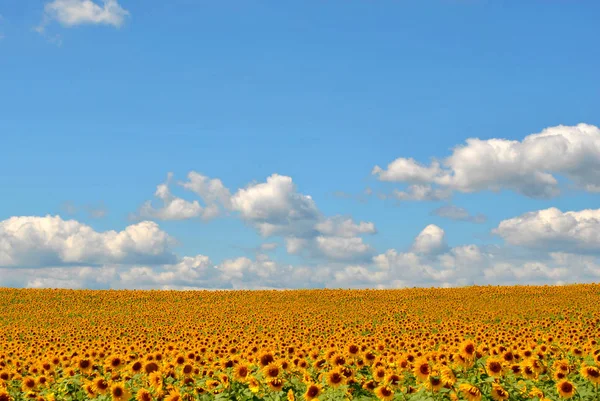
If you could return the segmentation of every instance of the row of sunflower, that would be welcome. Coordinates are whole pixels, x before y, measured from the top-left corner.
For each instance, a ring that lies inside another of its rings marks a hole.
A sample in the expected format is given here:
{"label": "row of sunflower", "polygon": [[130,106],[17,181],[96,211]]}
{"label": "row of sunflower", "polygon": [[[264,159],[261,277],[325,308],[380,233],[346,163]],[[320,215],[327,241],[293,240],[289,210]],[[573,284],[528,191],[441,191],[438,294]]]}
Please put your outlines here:
{"label": "row of sunflower", "polygon": [[474,287],[451,289],[254,291],[96,291],[0,289],[0,401],[43,400],[153,401],[158,400],[374,400],[551,400],[566,399],[599,400],[600,370],[599,323],[600,285],[579,285],[559,287]]}

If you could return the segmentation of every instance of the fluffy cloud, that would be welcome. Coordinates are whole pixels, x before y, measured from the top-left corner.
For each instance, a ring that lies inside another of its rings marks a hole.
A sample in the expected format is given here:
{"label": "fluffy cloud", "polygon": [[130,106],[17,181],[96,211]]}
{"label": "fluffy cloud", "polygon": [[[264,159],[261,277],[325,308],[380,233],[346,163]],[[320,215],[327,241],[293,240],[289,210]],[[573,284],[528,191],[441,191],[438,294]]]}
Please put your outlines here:
{"label": "fluffy cloud", "polygon": [[130,13],[120,6],[116,0],[103,0],[101,5],[90,0],[55,0],[46,4],[44,10],[45,11],[42,29],[44,24],[51,20],[56,20],[61,24],[68,27],[85,24],[108,25],[119,27],[124,23],[125,19]]}
{"label": "fluffy cloud", "polygon": [[433,254],[438,253],[446,249],[447,247],[445,240],[445,234],[444,230],[434,224],[430,224],[423,229],[415,239],[412,248],[414,252],[426,254]]}
{"label": "fluffy cloud", "polygon": [[413,251],[403,252],[392,249],[359,263],[320,263],[314,266],[294,266],[278,263],[261,253],[254,259],[243,257],[228,259],[216,264],[204,255],[185,257],[171,263],[159,265],[135,265],[113,264],[97,267],[79,265],[41,268],[2,268],[0,276],[0,286],[29,287],[176,289],[194,289],[325,288],[392,288],[422,286],[434,286],[445,287],[478,284],[556,284],[574,282],[592,282],[600,279],[600,264],[597,257],[563,252],[520,254],[511,247],[463,245],[435,254],[418,253]]}
{"label": "fluffy cloud", "polygon": [[302,236],[310,234],[314,230],[314,225],[319,217],[319,212],[313,199],[309,196],[297,192],[295,185],[290,177],[273,174],[263,183],[252,184],[243,189],[239,189],[231,199],[231,208],[240,213],[241,218],[258,229],[261,235],[268,236],[277,234]]}
{"label": "fluffy cloud", "polygon": [[373,234],[377,233],[374,223],[370,222],[364,222],[362,221],[357,224],[349,217],[334,216],[336,217],[326,218],[316,224],[315,228],[320,234],[331,236],[346,237],[344,238],[353,237],[362,234]]}
{"label": "fluffy cloud", "polygon": [[464,208],[453,205],[445,205],[434,210],[431,214],[441,217],[453,220],[462,221],[466,221],[476,223],[483,223],[487,220],[486,216],[482,214],[472,215]]}
{"label": "fluffy cloud", "polygon": [[434,182],[445,173],[440,166],[439,162],[433,161],[430,166],[425,166],[410,158],[398,158],[390,163],[385,170],[376,165],[372,170],[372,174],[377,175],[381,181],[403,182],[424,183]]}
{"label": "fluffy cloud", "polygon": [[206,219],[218,216],[225,209],[252,227],[263,237],[279,236],[284,238],[287,252],[294,255],[303,252],[305,256],[337,260],[363,260],[372,254],[372,248],[364,243],[360,235],[375,234],[377,230],[372,222],[354,222],[350,216],[337,216],[327,217],[322,214],[311,197],[299,192],[291,177],[274,174],[268,177],[265,182],[252,183],[244,188],[238,189],[232,196],[229,189],[218,179],[212,179],[193,171],[188,174],[187,181],[177,183],[182,187],[200,197],[206,206],[204,207],[197,201],[187,201],[172,195],[169,189],[169,183],[173,176],[170,174],[166,183],[158,185],[155,195],[162,203],[162,207],[154,207],[150,201],[144,202],[137,215],[142,218],[165,220],[178,220],[199,217]]}
{"label": "fluffy cloud", "polygon": [[537,249],[560,251],[571,251],[600,252],[600,209],[563,212],[555,207],[543,210],[529,212],[517,217],[502,221],[492,232],[498,235],[511,244]]}
{"label": "fluffy cloud", "polygon": [[[138,212],[138,216],[142,218],[162,220],[184,220],[198,217],[207,220],[217,217],[220,213],[220,209],[217,201],[221,195],[222,189],[218,186],[223,184],[218,180],[210,180],[206,177],[199,175],[190,176],[191,181],[180,184],[185,188],[193,191],[200,195],[202,199],[206,202],[206,207],[201,206],[197,200],[191,201],[187,201],[181,198],[174,196],[170,191],[169,186],[173,175],[169,172],[167,182],[158,185],[154,195],[162,202],[162,206],[155,208],[150,200],[143,204]],[[215,192],[209,192],[214,186]]]}
{"label": "fluffy cloud", "polygon": [[451,195],[451,191],[444,188],[433,188],[431,185],[415,184],[409,186],[407,191],[394,190],[393,195],[394,198],[401,201],[436,201],[448,199]]}
{"label": "fluffy cloud", "polygon": [[231,204],[230,200],[231,196],[229,189],[225,187],[221,180],[217,179],[212,179],[194,171],[188,172],[188,181],[182,182],[178,182],[182,187],[197,194],[206,204],[214,207],[220,205],[226,208],[230,208]]}
{"label": "fluffy cloud", "polygon": [[359,235],[376,233],[376,228],[372,222],[355,222],[349,217],[338,216],[328,217],[323,216],[310,196],[300,193],[290,177],[275,174],[267,178],[267,182],[251,184],[247,188],[238,190],[231,200],[231,208],[238,212],[243,220],[255,227],[262,236],[280,235],[285,237],[286,249],[290,254],[298,254],[302,252],[309,257],[323,258],[334,261],[354,261],[363,260],[372,254],[372,248],[363,242]]}
{"label": "fluffy cloud", "polygon": [[331,260],[342,261],[346,260],[353,261],[359,260],[369,256],[374,250],[368,245],[364,243],[362,238],[358,237],[331,237],[319,236],[315,238],[316,248],[322,255]]}
{"label": "fluffy cloud", "polygon": [[561,175],[569,179],[581,189],[594,192],[600,191],[600,129],[592,125],[580,124],[576,126],[558,126],[545,129],[540,133],[527,136],[521,141],[498,139],[483,140],[475,138],[467,139],[466,144],[455,148],[450,156],[441,163],[434,160],[429,166],[421,164],[410,158],[399,158],[390,163],[385,169],[375,165],[372,172],[379,180],[423,184],[435,184],[454,191],[471,192],[487,190],[496,191],[508,189],[532,198],[549,198],[559,194],[558,182],[554,174]]}
{"label": "fluffy cloud", "polygon": [[175,258],[170,249],[173,240],[153,222],[145,221],[127,227],[119,232],[115,231],[97,232],[90,227],[75,220],[64,220],[59,216],[49,216],[43,217],[29,216],[13,217],[0,222],[0,266],[15,266],[28,267],[70,264],[87,264],[91,265],[113,263],[149,263],[156,264],[165,263]]}

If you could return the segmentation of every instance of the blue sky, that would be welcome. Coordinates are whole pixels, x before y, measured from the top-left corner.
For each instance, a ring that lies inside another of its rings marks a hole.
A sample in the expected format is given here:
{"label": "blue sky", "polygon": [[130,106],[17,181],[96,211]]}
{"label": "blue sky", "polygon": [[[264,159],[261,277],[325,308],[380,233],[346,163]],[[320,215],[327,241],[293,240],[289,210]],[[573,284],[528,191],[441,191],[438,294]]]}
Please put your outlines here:
{"label": "blue sky", "polygon": [[[599,214],[565,214],[597,209],[600,184],[600,52],[597,45],[596,18],[600,9],[596,2],[370,1],[247,2],[92,0],[5,1],[0,6],[0,132],[3,146],[0,161],[0,285],[98,287],[234,287],[458,285],[472,283],[598,281]],[[170,172],[169,197],[208,207],[207,199],[181,186],[191,172],[219,181],[228,193],[212,205],[221,212],[204,220],[198,207],[183,218],[182,209],[165,216],[154,193]],[[487,155],[480,147],[448,167],[442,162],[470,138],[521,141],[548,128],[563,145],[544,139],[532,146],[507,145],[517,158],[505,160],[501,149]],[[129,226],[155,233],[145,235],[155,249],[133,235],[132,248],[107,241],[107,232],[125,230]],[[347,231],[325,232],[314,227],[323,222],[340,226],[348,219]],[[415,184],[430,195],[393,195]],[[458,252],[471,244],[479,256],[459,261]],[[211,259],[184,270],[182,262],[200,255]],[[524,219],[519,217],[556,207],[560,212]],[[425,172],[433,157],[442,163],[442,170]],[[389,250],[416,262],[390,261]],[[308,207],[310,217],[299,222],[292,216]],[[297,251],[285,246],[295,237],[304,241]],[[264,223],[276,225],[269,236],[260,230]],[[376,165],[389,173],[390,180],[372,170]],[[415,162],[387,168],[399,158]],[[264,243],[277,243],[278,248],[258,250]],[[418,248],[420,233],[431,246]],[[256,185],[264,192],[238,192]],[[22,255],[39,255],[32,263]],[[163,244],[162,232],[174,241]],[[297,274],[292,282],[278,278]],[[531,272],[531,263],[545,266]],[[69,256],[76,245],[80,256]],[[97,257],[103,252],[122,256]],[[154,226],[136,226],[146,220]]]}

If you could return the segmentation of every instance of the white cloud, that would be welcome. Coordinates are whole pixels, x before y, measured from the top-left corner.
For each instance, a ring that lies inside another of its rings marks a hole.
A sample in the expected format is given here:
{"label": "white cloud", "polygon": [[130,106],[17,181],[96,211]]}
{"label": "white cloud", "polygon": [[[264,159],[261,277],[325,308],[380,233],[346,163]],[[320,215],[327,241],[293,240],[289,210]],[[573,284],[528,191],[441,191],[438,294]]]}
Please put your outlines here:
{"label": "white cloud", "polygon": [[510,244],[539,249],[558,251],[583,251],[600,252],[600,209],[563,212],[556,208],[550,208],[543,210],[529,212],[517,217],[502,221],[492,232],[499,235]]}
{"label": "white cloud", "polygon": [[55,0],[46,4],[44,8],[44,20],[38,29],[42,32],[46,24],[51,20],[55,20],[64,26],[69,27],[86,24],[105,25],[111,25],[115,27],[120,27],[124,22],[129,12],[120,6],[116,0],[103,0],[101,4],[95,2],[90,0]]}
{"label": "white cloud", "polygon": [[434,224],[430,224],[423,229],[415,239],[412,248],[414,252],[426,254],[433,254],[438,253],[446,249],[447,247],[445,240],[445,234],[444,230]]}
{"label": "white cloud", "polygon": [[[172,173],[169,173],[166,183],[158,185],[154,195],[162,202],[162,206],[157,208],[153,206],[151,201],[145,202],[141,207],[138,213],[139,217],[144,218],[162,220],[184,220],[198,217],[207,220],[211,219],[218,216],[220,212],[219,206],[214,201],[215,194],[207,193],[203,199],[208,203],[206,207],[201,206],[197,200],[191,201],[187,201],[181,198],[174,196],[170,191],[169,186],[172,179]],[[197,181],[182,184],[185,188],[196,191],[202,189]],[[218,180],[209,180],[206,184],[210,189],[212,181],[216,181],[221,182]]]}
{"label": "white cloud", "polygon": [[164,263],[175,258],[170,249],[173,239],[160,229],[155,222],[145,221],[127,227],[122,231],[95,232],[91,227],[74,220],[64,220],[59,216],[49,216],[43,217],[29,216],[13,217],[0,222],[0,266],[42,266],[66,264],[143,263]]}
{"label": "white cloud", "polygon": [[432,185],[415,184],[409,186],[407,191],[394,190],[393,197],[398,200],[405,201],[436,201],[448,199],[451,195],[451,191],[444,188],[432,188]]}
{"label": "white cloud", "polygon": [[231,208],[240,213],[241,218],[257,228],[261,235],[268,236],[277,234],[282,235],[296,235],[301,236],[309,234],[313,229],[314,223],[319,217],[319,212],[312,198],[297,192],[295,185],[290,177],[273,174],[263,183],[252,184],[243,189],[239,189],[231,199]]}
{"label": "white cloud", "polygon": [[403,182],[422,183],[429,183],[434,181],[445,174],[438,161],[433,161],[430,166],[425,166],[410,158],[398,158],[390,163],[387,167],[387,169],[383,169],[379,166],[375,166],[372,171],[372,175],[377,175],[381,181]]}
{"label": "white cloud", "polygon": [[166,220],[177,220],[194,218],[200,216],[206,219],[215,217],[225,209],[251,226],[263,237],[279,236],[284,238],[287,252],[294,255],[302,252],[309,257],[328,258],[335,260],[348,260],[354,256],[362,259],[373,250],[358,236],[368,234],[375,234],[377,230],[372,222],[354,222],[350,216],[338,216],[326,217],[320,212],[311,196],[299,192],[291,177],[274,174],[268,177],[265,182],[253,183],[236,191],[233,196],[220,180],[210,178],[193,171],[188,174],[187,182],[179,182],[180,186],[198,195],[207,206],[203,208],[198,201],[187,201],[173,196],[168,188],[173,174],[169,174],[167,182],[158,186],[155,196],[163,202],[162,207],[154,208],[149,200],[143,204],[138,213],[139,217]]}
{"label": "white cloud", "polygon": [[513,253],[514,249],[497,247],[483,248],[476,245],[462,245],[437,255],[402,252],[392,249],[360,263],[320,263],[314,266],[293,266],[277,263],[264,254],[259,254],[254,260],[246,257],[227,259],[216,265],[205,255],[184,257],[172,263],[160,265],[108,265],[100,267],[80,266],[70,266],[39,268],[3,268],[0,272],[0,286],[23,287],[178,289],[198,289],[323,288],[370,288],[427,287],[431,286],[446,287],[479,284],[552,284],[572,282],[596,282],[600,276],[600,264],[595,256],[564,253],[536,254],[525,256]]}
{"label": "white cloud", "polygon": [[361,221],[357,224],[349,217],[336,216],[332,217],[326,218],[316,224],[315,229],[321,234],[330,236],[347,237],[353,237],[360,234],[373,234],[377,233],[374,223]]}
{"label": "white cloud", "polygon": [[316,248],[324,256],[332,260],[341,261],[346,260],[353,261],[367,257],[373,253],[373,249],[368,245],[364,243],[362,238],[358,237],[331,237],[319,236],[315,238],[316,244]]}
{"label": "white cloud", "polygon": [[208,205],[216,206],[217,205],[221,205],[226,208],[231,208],[231,195],[229,189],[224,186],[221,180],[217,179],[212,179],[197,172],[192,171],[188,173],[188,182],[179,182],[179,184],[186,189],[195,193]]}
{"label": "white cloud", "polygon": [[293,237],[287,237],[285,238],[286,250],[289,254],[296,254],[300,252],[301,250],[306,248],[309,242],[309,240],[305,238],[301,238],[295,237],[291,236]]}
{"label": "white cloud", "polygon": [[487,190],[496,191],[508,189],[532,198],[549,198],[559,194],[558,182],[554,174],[568,178],[580,188],[588,191],[597,192],[600,188],[600,129],[594,125],[580,124],[576,126],[558,126],[545,129],[540,133],[527,136],[521,142],[512,140],[500,139],[483,140],[475,138],[468,138],[465,145],[454,148],[452,154],[441,163],[435,160],[428,166],[420,164],[413,159],[399,158],[390,163],[385,170],[377,165],[372,172],[379,180],[423,184],[435,184],[441,187],[462,192],[471,192]]}
{"label": "white cloud", "polygon": [[486,216],[482,214],[472,215],[464,208],[453,205],[445,205],[434,210],[431,214],[441,217],[459,221],[466,221],[476,223],[483,223],[487,220]]}

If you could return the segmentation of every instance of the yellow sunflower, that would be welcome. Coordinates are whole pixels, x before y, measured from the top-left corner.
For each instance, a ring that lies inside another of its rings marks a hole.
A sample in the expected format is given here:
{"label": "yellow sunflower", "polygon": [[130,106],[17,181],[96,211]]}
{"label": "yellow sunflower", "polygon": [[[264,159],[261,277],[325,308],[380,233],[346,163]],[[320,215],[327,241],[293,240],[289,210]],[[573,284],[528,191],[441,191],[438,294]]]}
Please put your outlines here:
{"label": "yellow sunflower", "polygon": [[375,394],[377,398],[383,401],[388,401],[392,400],[394,396],[394,392],[391,387],[390,387],[386,385],[382,385],[384,386],[380,386],[375,389]]}
{"label": "yellow sunflower", "polygon": [[566,380],[561,380],[563,381],[558,382],[556,386],[558,392],[561,397],[567,399],[573,397],[575,393],[575,386],[570,381]]}
{"label": "yellow sunflower", "polygon": [[482,397],[482,394],[479,388],[468,383],[464,383],[459,386],[459,389],[465,398],[469,401],[480,401]]}

